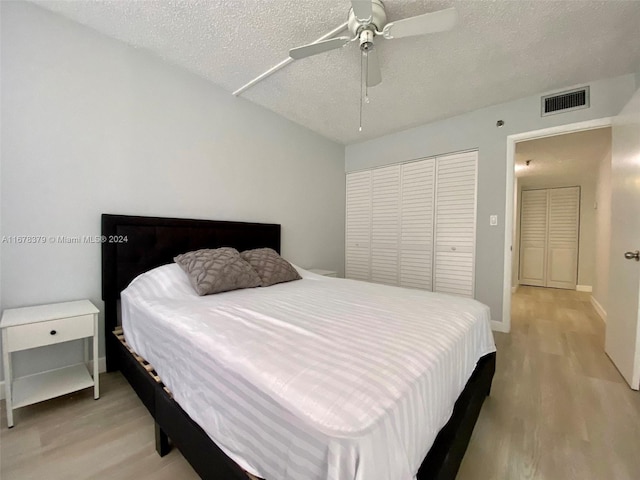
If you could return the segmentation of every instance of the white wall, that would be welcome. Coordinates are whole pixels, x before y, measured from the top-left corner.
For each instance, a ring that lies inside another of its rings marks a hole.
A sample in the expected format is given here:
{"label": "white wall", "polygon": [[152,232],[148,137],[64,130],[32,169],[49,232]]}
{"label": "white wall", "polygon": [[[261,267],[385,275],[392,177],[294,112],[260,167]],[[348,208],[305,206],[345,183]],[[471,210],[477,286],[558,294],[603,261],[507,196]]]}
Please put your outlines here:
{"label": "white wall", "polygon": [[[502,321],[505,222],[506,180],[506,151],[508,135],[542,129],[555,126],[616,115],[635,91],[635,76],[631,74],[615,78],[588,82],[591,88],[591,108],[540,118],[540,95],[533,96],[467,113],[459,116],[417,127],[364,142],[347,146],[345,158],[347,172],[457,151],[479,149],[477,242],[476,263],[476,298],[490,306],[493,320]],[[491,213],[499,216],[499,225],[495,227],[488,226]],[[502,119],[505,123],[502,128],[496,128],[496,121]]]}
{"label": "white wall", "polygon": [[611,228],[611,149],[600,162],[597,174],[596,187],[596,198],[597,206],[595,222],[596,229],[595,248],[596,255],[595,274],[592,297],[595,299],[606,314],[608,297],[609,283],[609,263]]}
{"label": "white wall", "polygon": [[[267,110],[233,96],[203,79],[26,2],[2,2],[2,130],[1,235],[100,235],[100,213],[109,213],[282,223],[282,255],[302,266],[315,266],[343,272],[345,183],[344,172],[344,148]],[[100,307],[100,246],[96,244],[76,245],[19,245],[1,244],[2,308],[88,298]],[[80,344],[18,354],[14,365],[17,375],[80,360]]]}

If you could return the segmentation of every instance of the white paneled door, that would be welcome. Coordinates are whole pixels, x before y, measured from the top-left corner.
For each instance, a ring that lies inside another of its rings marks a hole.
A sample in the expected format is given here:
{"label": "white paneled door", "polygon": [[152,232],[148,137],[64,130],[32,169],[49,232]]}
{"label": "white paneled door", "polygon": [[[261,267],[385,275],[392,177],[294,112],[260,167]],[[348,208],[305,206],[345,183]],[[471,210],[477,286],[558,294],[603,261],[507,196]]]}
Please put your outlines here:
{"label": "white paneled door", "polygon": [[556,288],[575,289],[577,281],[578,243],[579,235],[579,229],[580,187],[569,187],[567,188],[557,188],[548,190],[548,235],[547,250],[548,254],[546,286]]}
{"label": "white paneled door", "polygon": [[400,164],[373,170],[372,175],[372,194],[371,198],[372,210],[371,233],[371,280],[374,282],[394,285],[398,285],[398,271],[400,212]]}
{"label": "white paneled door", "polygon": [[523,191],[521,204],[520,263],[520,284],[568,289],[576,289],[579,229],[580,187],[565,187],[563,188],[544,189]]}
{"label": "white paneled door", "polygon": [[630,386],[637,391],[640,387],[640,313],[639,309],[640,291],[640,223],[640,89],[614,120],[612,130],[612,151],[611,202],[612,210],[611,227],[609,295],[605,306],[607,314],[605,350]]}
{"label": "white paneled door", "polygon": [[477,151],[437,158],[436,167],[435,222],[435,244],[434,291],[474,297],[475,223],[476,209],[476,175]]}
{"label": "white paneled door", "polygon": [[477,151],[410,162],[347,175],[346,277],[357,279],[474,297],[476,191]]}
{"label": "white paneled door", "polygon": [[371,225],[371,171],[365,171],[347,175],[346,182],[346,238],[345,273],[347,278],[370,280],[370,247]]}
{"label": "white paneled door", "polygon": [[433,268],[433,243],[434,183],[435,159],[428,159],[402,165],[401,179],[402,183],[401,204],[400,256],[399,285],[401,286],[433,290],[432,286]]}
{"label": "white paneled door", "polygon": [[521,214],[520,253],[521,257],[520,266],[520,284],[538,286],[545,286],[546,278],[547,236],[547,190],[531,190],[522,192],[521,205]]}

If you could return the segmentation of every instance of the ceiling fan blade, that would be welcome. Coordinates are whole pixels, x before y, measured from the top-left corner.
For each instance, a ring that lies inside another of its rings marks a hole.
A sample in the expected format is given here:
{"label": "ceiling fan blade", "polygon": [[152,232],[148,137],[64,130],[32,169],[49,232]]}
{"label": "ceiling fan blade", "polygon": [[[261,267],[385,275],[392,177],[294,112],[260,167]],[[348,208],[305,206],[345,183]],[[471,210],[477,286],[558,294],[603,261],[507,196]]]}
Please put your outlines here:
{"label": "ceiling fan blade", "polygon": [[352,40],[350,37],[345,36],[339,37],[291,49],[289,52],[290,57],[294,59],[301,59],[344,46]]}
{"label": "ceiling fan blade", "polygon": [[373,87],[381,83],[382,79],[381,75],[381,71],[378,58],[377,51],[374,49],[366,52],[367,68],[366,85],[369,87]]}
{"label": "ceiling fan blade", "polygon": [[372,9],[372,0],[351,0],[354,16],[360,21],[364,22],[371,19],[373,14]]}
{"label": "ceiling fan blade", "polygon": [[449,30],[456,24],[458,17],[455,7],[412,17],[389,23],[384,28],[382,33],[384,37],[388,39],[405,37],[439,32]]}

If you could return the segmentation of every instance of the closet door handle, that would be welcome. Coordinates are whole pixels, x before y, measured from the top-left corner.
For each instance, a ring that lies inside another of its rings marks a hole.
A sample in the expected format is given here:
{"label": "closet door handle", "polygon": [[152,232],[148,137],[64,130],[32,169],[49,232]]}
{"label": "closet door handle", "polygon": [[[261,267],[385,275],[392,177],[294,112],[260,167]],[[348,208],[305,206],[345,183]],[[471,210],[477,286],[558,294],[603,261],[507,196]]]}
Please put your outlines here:
{"label": "closet door handle", "polygon": [[636,261],[640,261],[640,251],[637,250],[633,252],[629,251],[624,254],[625,258],[626,259],[630,260],[635,259]]}

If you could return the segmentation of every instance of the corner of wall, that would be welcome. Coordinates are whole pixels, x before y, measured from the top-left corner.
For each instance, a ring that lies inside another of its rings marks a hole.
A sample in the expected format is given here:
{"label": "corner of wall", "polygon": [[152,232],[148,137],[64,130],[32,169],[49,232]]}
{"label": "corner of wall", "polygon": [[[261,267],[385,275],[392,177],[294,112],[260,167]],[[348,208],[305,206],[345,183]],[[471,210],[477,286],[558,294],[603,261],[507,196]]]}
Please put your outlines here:
{"label": "corner of wall", "polygon": [[491,327],[492,331],[503,333],[509,333],[510,329],[505,323],[501,321],[491,320]]}
{"label": "corner of wall", "polygon": [[590,303],[591,303],[595,310],[605,323],[607,322],[607,314],[603,307],[593,295],[591,295],[590,299]]}

